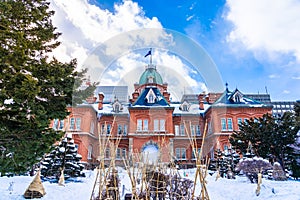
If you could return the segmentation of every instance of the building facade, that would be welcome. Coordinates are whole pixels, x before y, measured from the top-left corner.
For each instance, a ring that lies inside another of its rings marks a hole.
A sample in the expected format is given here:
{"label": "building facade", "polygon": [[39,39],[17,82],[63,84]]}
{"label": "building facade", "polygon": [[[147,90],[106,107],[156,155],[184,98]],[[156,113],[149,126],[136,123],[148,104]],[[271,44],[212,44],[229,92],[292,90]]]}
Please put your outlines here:
{"label": "building facade", "polygon": [[[101,90],[97,90],[98,96],[89,99],[87,102],[77,106],[68,108],[71,114],[66,120],[54,120],[52,124],[53,128],[65,130],[68,133],[72,133],[72,136],[78,148],[78,152],[82,155],[82,160],[88,164],[97,163],[97,160],[103,159],[109,162],[112,157],[112,153],[115,153],[114,157],[117,164],[123,165],[123,158],[131,158],[138,154],[141,162],[160,162],[167,163],[175,159],[183,164],[190,165],[195,164],[195,156],[191,143],[192,137],[197,151],[202,150],[202,155],[212,157],[215,149],[219,149],[224,150],[230,147],[229,138],[231,134],[239,129],[238,124],[250,118],[260,117],[266,113],[272,113],[272,106],[250,98],[245,95],[237,89],[230,91],[227,84],[223,93],[210,93],[206,94],[202,93],[197,95],[197,100],[194,95],[191,99],[183,97],[181,102],[171,102],[168,90],[168,84],[163,82],[163,79],[154,65],[149,64],[139,78],[139,82],[134,85],[134,90],[129,101],[121,101],[116,97],[109,103],[105,100],[106,96]],[[106,144],[102,138],[109,138],[112,144]],[[104,146],[106,147],[105,152],[99,153]]]}

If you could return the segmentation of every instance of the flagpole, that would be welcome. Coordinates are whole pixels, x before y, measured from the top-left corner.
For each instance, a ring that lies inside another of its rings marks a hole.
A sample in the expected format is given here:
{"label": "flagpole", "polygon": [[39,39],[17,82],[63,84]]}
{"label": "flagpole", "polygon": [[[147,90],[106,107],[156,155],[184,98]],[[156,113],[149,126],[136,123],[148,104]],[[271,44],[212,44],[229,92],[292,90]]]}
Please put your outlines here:
{"label": "flagpole", "polygon": [[150,58],[150,65],[152,65],[152,48],[150,48],[150,53],[151,51]]}

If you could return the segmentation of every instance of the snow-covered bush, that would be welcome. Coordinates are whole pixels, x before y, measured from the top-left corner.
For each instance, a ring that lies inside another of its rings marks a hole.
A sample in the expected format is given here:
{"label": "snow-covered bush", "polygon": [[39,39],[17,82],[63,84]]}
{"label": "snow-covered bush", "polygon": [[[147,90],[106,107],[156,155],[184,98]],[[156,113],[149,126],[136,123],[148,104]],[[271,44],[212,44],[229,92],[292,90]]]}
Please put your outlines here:
{"label": "snow-covered bush", "polygon": [[65,179],[67,179],[71,177],[74,177],[83,176],[83,175],[82,171],[84,167],[80,162],[80,161],[82,157],[81,155],[77,153],[77,149],[74,143],[74,141],[70,135],[67,135],[59,144],[59,145],[55,147],[56,148],[49,153],[41,163],[41,172],[42,178],[53,179],[54,179],[58,180],[60,176],[62,168],[63,170],[64,168],[64,175]]}
{"label": "snow-covered bush", "polygon": [[280,164],[281,163],[275,162],[273,166],[273,170],[272,175],[274,180],[281,181],[287,180],[286,172],[283,170]]}
{"label": "snow-covered bush", "polygon": [[240,161],[237,165],[235,170],[238,171],[242,172],[248,177],[251,182],[252,183],[256,182],[257,184],[258,178],[258,173],[260,173],[264,172],[264,171],[272,168],[272,166],[269,162],[269,161],[260,157],[255,157],[253,158],[248,158],[241,160]]}

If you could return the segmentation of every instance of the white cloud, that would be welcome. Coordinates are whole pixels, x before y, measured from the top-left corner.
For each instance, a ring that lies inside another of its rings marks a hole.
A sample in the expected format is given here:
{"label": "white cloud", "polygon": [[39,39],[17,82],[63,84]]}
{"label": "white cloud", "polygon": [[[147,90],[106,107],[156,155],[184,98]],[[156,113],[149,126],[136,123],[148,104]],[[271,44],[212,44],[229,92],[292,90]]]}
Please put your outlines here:
{"label": "white cloud", "polygon": [[[153,17],[152,19],[146,17],[142,9],[138,4],[131,1],[125,1],[120,4],[114,4],[114,13],[89,4],[87,0],[77,0],[69,1],[51,0],[51,9],[56,11],[53,21],[54,26],[58,27],[58,31],[64,33],[60,38],[62,44],[52,54],[61,61],[69,61],[73,58],[78,58],[78,68],[84,67],[89,69],[88,74],[92,81],[100,82],[101,85],[129,85],[129,92],[133,92],[133,85],[138,79],[144,70],[147,60],[143,60],[143,55],[133,51],[143,47],[157,47],[165,50],[174,45],[172,35],[165,32],[157,18]],[[187,93],[198,93],[203,91],[207,91],[206,85],[196,80],[196,76],[200,76],[198,71],[190,68],[178,57],[162,51],[154,51],[153,57],[159,65],[158,70],[164,81],[169,84],[169,91],[173,95],[173,99],[180,99],[184,91]],[[149,31],[147,33],[147,28],[154,28]],[[181,42],[185,38],[179,37]],[[186,43],[179,42],[181,45]]]}
{"label": "white cloud", "polygon": [[281,77],[277,74],[271,74],[268,76],[270,79],[274,79],[279,78]]}
{"label": "white cloud", "polygon": [[228,11],[225,18],[233,23],[233,29],[230,33],[227,39],[231,42],[241,42],[247,49],[255,51],[266,51],[270,59],[275,55],[279,53],[286,54],[291,54],[295,56],[298,62],[300,62],[300,7],[300,1],[292,0],[227,0]]}
{"label": "white cloud", "polygon": [[283,94],[289,94],[291,92],[289,90],[285,90],[284,89]]}
{"label": "white cloud", "polygon": [[102,43],[114,36],[123,32],[141,28],[163,28],[157,18],[153,17],[152,19],[146,17],[143,11],[139,5],[131,1],[125,1],[122,3],[114,6],[115,12],[112,13],[107,10],[102,9],[94,5],[89,4],[87,0],[75,0],[69,1],[51,0],[50,8],[56,11],[53,20],[54,26],[58,27],[58,31],[64,33],[60,38],[62,43],[53,53],[53,55],[63,61],[68,61],[72,58],[78,58],[78,65],[82,64],[88,53],[100,43]]}

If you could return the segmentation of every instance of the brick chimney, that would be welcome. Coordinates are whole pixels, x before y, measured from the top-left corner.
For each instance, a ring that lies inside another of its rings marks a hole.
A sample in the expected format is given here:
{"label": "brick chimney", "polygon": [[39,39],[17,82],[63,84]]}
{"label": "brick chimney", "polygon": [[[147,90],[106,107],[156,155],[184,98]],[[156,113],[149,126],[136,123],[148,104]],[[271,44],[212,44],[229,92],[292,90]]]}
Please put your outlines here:
{"label": "brick chimney", "polygon": [[207,102],[210,104],[212,104],[219,99],[219,97],[223,94],[221,93],[209,93],[207,98]]}
{"label": "brick chimney", "polygon": [[103,108],[103,103],[104,95],[101,91],[98,95],[99,99],[98,106],[98,110],[102,110]]}
{"label": "brick chimney", "polygon": [[134,103],[137,99],[139,97],[139,93],[136,89],[134,93],[132,93],[132,99],[129,101],[132,103]]}
{"label": "brick chimney", "polygon": [[165,90],[163,93],[163,95],[167,102],[170,103],[170,93]]}
{"label": "brick chimney", "polygon": [[198,95],[199,104],[199,108],[200,110],[204,110],[204,99],[205,95],[206,94],[202,93]]}

